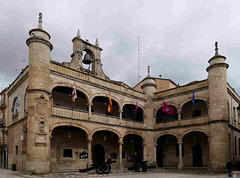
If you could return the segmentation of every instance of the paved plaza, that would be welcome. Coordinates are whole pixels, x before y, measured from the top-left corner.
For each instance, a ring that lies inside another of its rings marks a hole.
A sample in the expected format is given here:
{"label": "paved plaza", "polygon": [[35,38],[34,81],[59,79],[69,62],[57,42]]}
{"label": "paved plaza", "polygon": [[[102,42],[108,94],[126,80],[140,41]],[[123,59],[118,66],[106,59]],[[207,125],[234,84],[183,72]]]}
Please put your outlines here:
{"label": "paved plaza", "polygon": [[[14,172],[10,170],[2,169],[0,169],[0,178],[31,178],[38,178],[42,177],[47,178],[92,178],[96,177],[109,178],[194,178],[228,178],[227,173],[215,174],[217,173],[210,173],[203,170],[185,170],[180,172],[177,170],[154,169],[150,170],[147,172],[137,172],[126,170],[120,171],[116,169],[114,169],[108,174],[96,174],[95,170],[90,171],[85,173],[75,172],[73,172],[51,173],[46,175],[27,175],[23,173],[19,172]],[[237,175],[236,178],[240,178],[240,175],[237,171]]]}

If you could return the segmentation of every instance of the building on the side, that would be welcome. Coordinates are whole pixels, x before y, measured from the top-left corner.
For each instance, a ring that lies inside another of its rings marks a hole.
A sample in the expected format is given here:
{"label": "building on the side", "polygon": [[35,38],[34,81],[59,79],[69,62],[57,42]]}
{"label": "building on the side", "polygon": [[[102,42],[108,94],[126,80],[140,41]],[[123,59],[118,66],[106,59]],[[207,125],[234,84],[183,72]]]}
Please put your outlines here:
{"label": "building on the side", "polygon": [[[226,162],[230,159],[238,166],[240,159],[240,120],[237,112],[240,101],[240,97],[227,82],[227,73],[228,65],[225,57],[218,54],[217,43],[215,55],[209,59],[209,65],[206,70],[209,78],[201,81],[195,81],[183,86],[177,85],[169,79],[151,77],[149,68],[146,77],[133,88],[122,82],[113,81],[105,75],[102,69],[101,49],[97,39],[95,45],[82,39],[79,32],[73,39],[73,51],[70,62],[59,63],[51,60],[50,53],[53,47],[50,41],[50,35],[42,27],[42,15],[40,14],[37,28],[30,30],[29,37],[26,42],[29,49],[29,64],[9,86],[1,92],[0,117],[0,161],[1,167],[11,169],[15,166],[18,171],[25,171],[31,173],[47,173],[53,171],[81,169],[89,166],[93,163],[106,161],[109,156],[116,161],[112,167],[126,168],[134,165],[134,159],[147,160],[149,165],[160,167],[177,167],[181,169],[187,167],[204,167],[214,170],[220,170],[225,169]],[[163,101],[169,106],[173,108],[173,114],[168,114],[163,111]],[[73,105],[72,94],[75,82],[77,97]],[[111,97],[113,113],[108,112],[109,96]],[[89,65],[87,69],[82,64]],[[194,106],[192,100],[193,96],[194,90]]]}

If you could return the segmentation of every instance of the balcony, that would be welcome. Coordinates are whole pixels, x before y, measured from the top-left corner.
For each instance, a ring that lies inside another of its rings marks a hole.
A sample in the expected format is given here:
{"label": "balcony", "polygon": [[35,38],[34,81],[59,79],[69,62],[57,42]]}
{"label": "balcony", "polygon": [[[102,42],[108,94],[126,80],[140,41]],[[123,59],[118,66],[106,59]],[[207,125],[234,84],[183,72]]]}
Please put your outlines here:
{"label": "balcony", "polygon": [[2,109],[6,108],[6,99],[4,97],[2,100],[1,98],[0,105],[0,109]]}
{"label": "balcony", "polygon": [[179,125],[178,121],[169,122],[161,123],[156,124],[155,128],[157,129],[160,128],[165,128],[176,127],[180,125],[182,126],[195,125],[206,123],[208,123],[209,119],[208,120],[208,116],[202,116],[198,117],[190,119],[183,119],[179,122],[181,123]]}
{"label": "balcony", "polygon": [[0,120],[0,126],[1,128],[5,127],[5,117],[2,117]]}
{"label": "balcony", "polygon": [[4,140],[3,137],[0,137],[0,146],[4,146],[7,145],[7,141],[4,137]]}
{"label": "balcony", "polygon": [[142,122],[134,121],[125,119],[123,120],[116,116],[105,115],[105,114],[94,112],[91,113],[91,117],[89,120],[89,112],[84,110],[79,110],[67,108],[66,107],[54,106],[52,109],[52,114],[53,116],[64,117],[67,119],[72,119],[82,121],[86,121],[88,120],[94,122],[107,124],[112,125],[129,127],[134,128],[139,128],[143,129],[144,127],[144,123]]}

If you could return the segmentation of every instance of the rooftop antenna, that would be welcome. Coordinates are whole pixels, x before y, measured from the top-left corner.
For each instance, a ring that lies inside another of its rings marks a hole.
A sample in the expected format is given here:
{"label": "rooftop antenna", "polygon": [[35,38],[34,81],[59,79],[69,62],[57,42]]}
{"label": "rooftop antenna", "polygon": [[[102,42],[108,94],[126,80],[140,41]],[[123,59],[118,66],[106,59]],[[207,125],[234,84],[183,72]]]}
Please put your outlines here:
{"label": "rooftop antenna", "polygon": [[140,74],[140,55],[142,55],[140,52],[140,48],[141,50],[142,46],[140,46],[140,38],[138,35],[138,84],[139,82],[141,77]]}

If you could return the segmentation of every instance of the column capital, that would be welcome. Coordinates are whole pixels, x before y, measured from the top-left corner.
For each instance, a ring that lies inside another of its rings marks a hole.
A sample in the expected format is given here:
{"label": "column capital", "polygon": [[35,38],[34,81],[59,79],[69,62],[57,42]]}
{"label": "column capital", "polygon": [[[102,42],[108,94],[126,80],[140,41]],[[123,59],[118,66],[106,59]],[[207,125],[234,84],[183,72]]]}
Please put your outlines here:
{"label": "column capital", "polygon": [[179,144],[183,144],[183,142],[181,141],[176,142]]}
{"label": "column capital", "polygon": [[92,142],[93,141],[92,138],[87,138],[87,139],[88,142]]}

